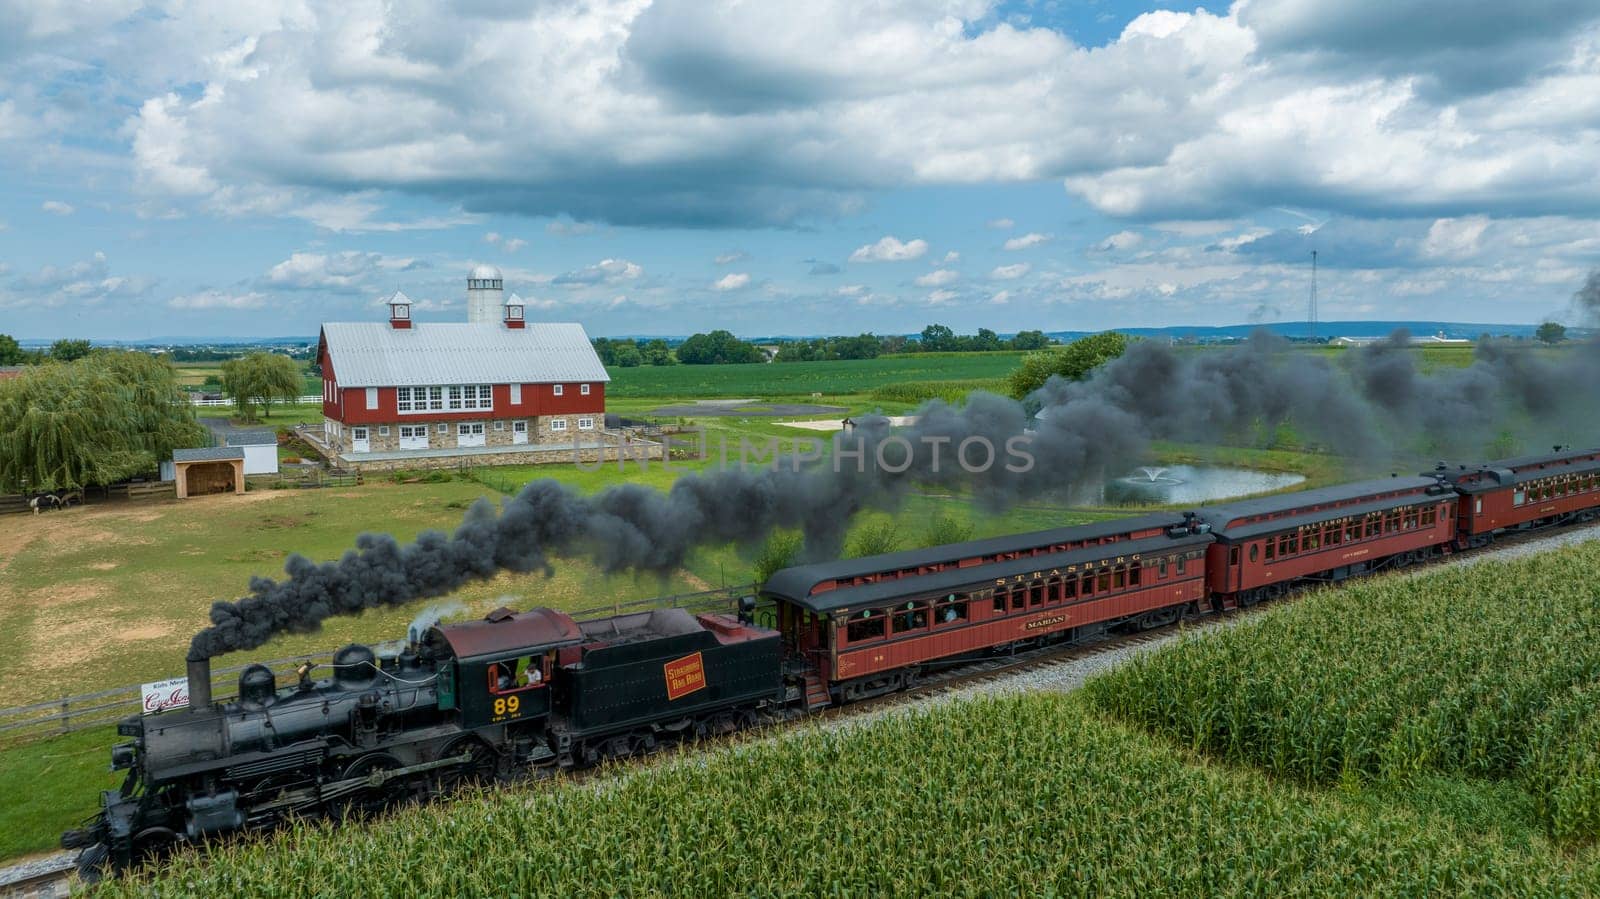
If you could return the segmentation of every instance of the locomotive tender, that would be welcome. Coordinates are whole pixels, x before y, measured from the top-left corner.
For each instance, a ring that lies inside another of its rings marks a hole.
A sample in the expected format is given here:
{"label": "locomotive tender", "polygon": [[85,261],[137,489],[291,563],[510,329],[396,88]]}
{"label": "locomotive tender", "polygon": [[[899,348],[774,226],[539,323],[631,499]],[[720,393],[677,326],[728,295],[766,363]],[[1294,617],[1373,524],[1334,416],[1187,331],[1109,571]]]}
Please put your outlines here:
{"label": "locomotive tender", "polygon": [[129,772],[120,790],[104,792],[102,810],[82,829],[63,835],[63,846],[82,849],[79,868],[123,867],[182,842],[276,824],[294,816],[370,812],[397,802],[542,766],[572,767],[653,750],[659,743],[723,732],[906,688],[924,673],[989,655],[1082,638],[1114,626],[1140,630],[1170,624],[1184,615],[1250,606],[1304,583],[1325,583],[1485,545],[1502,532],[1593,520],[1600,515],[1600,449],[1545,454],[1222,504],[1186,514],[1164,513],[784,569],[767,580],[760,603],[773,628],[755,625],[756,598],[741,600],[738,617],[669,608],[580,622],[558,611],[497,609],[478,621],[430,627],[402,649],[347,646],[334,655],[331,677],[319,680],[304,666],[295,685],[279,688],[271,670],[256,664],[243,670],[235,700],[212,702],[208,661],[189,662],[190,706],[122,721],[111,767]]}

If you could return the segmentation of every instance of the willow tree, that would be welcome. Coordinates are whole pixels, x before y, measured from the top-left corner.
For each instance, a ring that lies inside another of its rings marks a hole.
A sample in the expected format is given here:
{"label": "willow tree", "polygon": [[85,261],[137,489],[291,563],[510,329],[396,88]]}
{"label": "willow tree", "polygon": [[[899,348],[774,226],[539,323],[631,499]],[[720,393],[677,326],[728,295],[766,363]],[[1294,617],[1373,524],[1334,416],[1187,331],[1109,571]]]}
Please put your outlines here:
{"label": "willow tree", "polygon": [[132,476],[154,472],[174,448],[204,445],[207,439],[177,384],[177,374],[170,364],[141,352],[99,352],[69,363],[52,363],[30,367],[20,377],[0,382],[0,490],[21,491],[57,490],[112,483]]}
{"label": "willow tree", "polygon": [[303,377],[295,361],[284,355],[259,351],[223,362],[221,380],[225,391],[232,397],[241,417],[250,418],[252,402],[260,402],[264,416],[270,412],[270,406],[275,399],[290,402],[299,397],[304,387]]}

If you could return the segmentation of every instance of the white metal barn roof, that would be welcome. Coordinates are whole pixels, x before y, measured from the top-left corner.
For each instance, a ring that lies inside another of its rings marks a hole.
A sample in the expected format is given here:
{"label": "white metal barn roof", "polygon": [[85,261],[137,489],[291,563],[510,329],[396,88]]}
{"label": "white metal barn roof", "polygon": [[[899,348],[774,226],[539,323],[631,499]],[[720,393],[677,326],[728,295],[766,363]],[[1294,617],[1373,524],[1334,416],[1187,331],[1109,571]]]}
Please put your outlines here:
{"label": "white metal barn roof", "polygon": [[330,356],[335,376],[340,387],[362,387],[489,383],[604,382],[610,381],[582,326],[576,323],[528,323],[523,329],[508,329],[497,323],[463,323],[441,322],[418,323],[406,330],[377,322],[324,323],[321,336]]}

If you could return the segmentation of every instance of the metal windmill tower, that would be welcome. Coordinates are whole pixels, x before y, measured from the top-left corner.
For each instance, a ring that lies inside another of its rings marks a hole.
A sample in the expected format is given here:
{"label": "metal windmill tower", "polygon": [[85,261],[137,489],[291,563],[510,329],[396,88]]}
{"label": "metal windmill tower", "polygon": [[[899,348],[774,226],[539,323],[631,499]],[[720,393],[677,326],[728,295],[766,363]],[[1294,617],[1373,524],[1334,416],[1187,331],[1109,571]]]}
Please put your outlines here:
{"label": "metal windmill tower", "polygon": [[1318,313],[1317,272],[1317,261],[1318,251],[1311,250],[1311,281],[1308,308],[1308,318],[1310,337],[1314,341],[1317,335]]}

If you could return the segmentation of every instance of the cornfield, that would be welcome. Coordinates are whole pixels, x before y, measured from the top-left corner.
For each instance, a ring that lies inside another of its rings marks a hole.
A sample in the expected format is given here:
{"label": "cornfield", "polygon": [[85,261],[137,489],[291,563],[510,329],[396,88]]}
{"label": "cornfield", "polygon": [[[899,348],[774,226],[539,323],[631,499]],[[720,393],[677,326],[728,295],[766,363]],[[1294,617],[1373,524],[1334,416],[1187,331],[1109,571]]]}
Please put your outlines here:
{"label": "cornfield", "polygon": [[1413,578],[1365,582],[1276,610],[1228,632],[1179,642],[1092,682],[1086,692],[1099,709],[1227,761],[1248,763],[1303,784],[1355,786],[1377,780],[1400,781],[1425,772],[1481,778],[1525,778],[1548,829],[1563,838],[1600,836],[1600,610],[1593,574],[1600,566],[1600,548],[1591,544],[1508,563],[1487,563]]}
{"label": "cornfield", "polygon": [[281,835],[178,857],[160,874],[101,886],[102,896],[549,896],[1182,895],[1582,895],[1600,889],[1600,869],[1402,810],[1371,809],[1330,794],[1277,785],[1243,771],[1195,763],[1194,757],[1129,727],[1100,718],[1073,696],[1035,695],[961,703],[845,729],[808,728],[721,749],[668,758],[587,780],[496,791],[438,807],[408,810],[367,826],[310,825]]}

